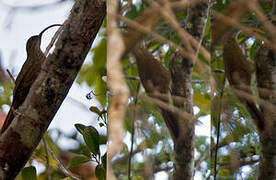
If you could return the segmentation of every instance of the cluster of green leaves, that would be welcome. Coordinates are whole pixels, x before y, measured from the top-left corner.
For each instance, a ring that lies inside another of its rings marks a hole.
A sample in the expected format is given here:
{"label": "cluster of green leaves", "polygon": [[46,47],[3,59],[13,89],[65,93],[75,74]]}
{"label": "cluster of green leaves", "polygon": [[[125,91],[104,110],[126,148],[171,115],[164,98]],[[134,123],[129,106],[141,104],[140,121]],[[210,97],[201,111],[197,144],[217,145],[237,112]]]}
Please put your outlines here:
{"label": "cluster of green leaves", "polygon": [[81,163],[84,163],[92,160],[97,163],[96,170],[95,168],[95,173],[96,177],[100,180],[105,180],[106,178],[106,152],[103,156],[102,154],[101,156],[100,145],[106,145],[107,139],[106,141],[106,136],[100,135],[96,128],[95,128],[91,126],[87,126],[80,124],[76,124],[75,126],[77,130],[81,133],[86,144],[89,150],[89,152],[84,154],[86,156],[78,156],[72,159],[71,164],[73,165]]}
{"label": "cluster of green leaves", "polygon": [[[106,61],[107,57],[106,40],[106,29],[105,31],[106,23],[105,19],[102,29],[102,33],[98,34],[101,39],[99,43],[95,47],[91,49],[91,53],[93,54],[92,63],[86,64],[83,66],[79,74],[77,82],[86,84],[90,87],[95,89],[91,91],[95,98],[101,105],[103,107],[107,106],[107,89],[106,82],[104,82],[103,77],[106,76]],[[75,124],[76,128],[82,135],[87,148],[88,148],[89,152],[85,154],[78,157],[73,158],[71,162],[73,164],[85,163],[92,160],[97,163],[96,167],[95,172],[96,177],[100,180],[106,179],[106,152],[103,156],[100,151],[100,145],[106,145],[107,139],[107,135],[100,135],[98,131],[95,127],[82,125],[83,124]],[[107,111],[103,108],[101,111],[100,108],[96,106],[90,106],[90,111],[97,114],[98,116],[97,118],[99,126],[107,128]],[[88,99],[92,98],[87,96]],[[91,96],[91,93],[88,94]]]}
{"label": "cluster of green leaves", "polygon": [[34,166],[31,166],[24,168],[21,173],[22,180],[37,180],[36,172],[36,168]]}
{"label": "cluster of green leaves", "polygon": [[[106,152],[101,154],[100,147],[102,145],[106,146],[107,139],[106,135],[99,134],[98,130],[91,126],[87,126],[80,124],[76,124],[75,126],[78,132],[82,135],[84,141],[84,145],[77,137],[77,133],[75,133],[71,136],[68,136],[69,139],[72,139],[79,143],[74,149],[68,150],[68,152],[74,153],[74,156],[66,166],[70,168],[74,168],[84,163],[91,162],[96,163],[95,173],[96,177],[100,180],[106,180]],[[46,179],[50,176],[53,179],[57,180],[61,179],[65,176],[59,173],[61,172],[58,170],[59,162],[56,162],[50,154],[46,155],[45,149],[42,143],[37,149],[32,159],[30,160],[30,164],[33,164],[33,160],[38,161],[44,162],[47,160],[44,158],[48,158],[49,163],[50,167],[50,175],[47,169],[38,176],[37,175],[36,169],[34,166],[30,166],[23,169],[19,176],[17,178],[18,180],[41,179]],[[50,136],[46,135],[45,137],[45,141],[47,145],[51,150],[57,157],[60,153],[59,147],[57,146],[57,142],[59,138],[65,135],[61,131],[57,130],[58,132],[58,136],[55,142]],[[104,123],[106,120],[99,121],[99,123]]]}
{"label": "cluster of green leaves", "polygon": [[77,82],[80,83],[85,83],[90,87],[94,88],[94,91],[95,97],[100,103],[103,107],[106,105],[106,95],[107,89],[106,82],[104,82],[103,77],[106,76],[106,52],[107,54],[106,47],[106,39],[102,38],[99,44],[95,47],[91,49],[92,54],[93,52],[92,63],[90,64],[84,64],[79,74]]}
{"label": "cluster of green leaves", "polygon": [[[106,19],[102,28],[104,32],[98,35],[102,38],[101,39],[97,46],[96,46],[90,50],[93,55],[91,64],[85,64],[82,68],[79,74],[77,82],[80,83],[85,83],[94,89],[92,93],[96,99],[101,105],[103,107],[107,106],[107,95],[106,97],[107,89],[106,82],[104,82],[103,77],[106,76],[106,58],[107,60],[106,37],[105,31],[106,23]],[[88,154],[73,158],[71,163],[75,164],[84,163],[92,160],[97,163],[95,171],[96,177],[100,180],[106,179],[106,152],[103,156],[100,151],[100,145],[106,145],[107,139],[107,135],[100,135],[97,129],[91,126],[87,126],[80,124],[76,124],[76,129],[82,134],[85,144],[89,151]],[[97,114],[98,116],[97,118],[99,126],[107,128],[107,111],[103,108],[101,111],[100,108],[96,106],[90,106],[90,111]]]}
{"label": "cluster of green leaves", "polygon": [[215,2],[212,7],[212,9],[217,11],[221,11],[226,7],[228,7],[226,6],[232,2],[232,0],[218,0],[216,1]]}
{"label": "cluster of green leaves", "polygon": [[[80,124],[75,124],[76,129],[82,136],[84,143],[79,139],[76,132],[69,136],[64,134],[59,130],[56,130],[57,136],[55,142],[51,137],[47,135],[44,137],[47,145],[57,156],[60,154],[60,149],[57,144],[57,143],[60,138],[65,136],[69,139],[73,140],[79,144],[72,149],[68,150],[68,152],[74,153],[74,156],[66,166],[70,168],[74,168],[84,163],[91,162],[96,163],[95,173],[96,177],[100,180],[106,180],[106,152],[102,153],[100,150],[100,146],[106,146],[107,140],[107,136],[99,133],[97,129],[91,126],[87,126]],[[27,167],[23,169],[20,176],[18,176],[18,180],[36,179],[46,179],[49,175],[53,179],[62,179],[63,175],[62,176],[58,170],[59,164],[50,156],[48,151],[48,160],[51,167],[50,175],[46,168],[45,171],[38,176],[36,176],[36,171],[35,167],[31,166]],[[98,122],[99,126],[107,128],[106,115],[107,114],[106,110],[99,110],[97,107],[93,106],[89,109],[98,115]],[[39,161],[46,162],[46,154],[45,149],[42,143],[35,152],[34,157],[30,161],[30,165],[34,160]]]}

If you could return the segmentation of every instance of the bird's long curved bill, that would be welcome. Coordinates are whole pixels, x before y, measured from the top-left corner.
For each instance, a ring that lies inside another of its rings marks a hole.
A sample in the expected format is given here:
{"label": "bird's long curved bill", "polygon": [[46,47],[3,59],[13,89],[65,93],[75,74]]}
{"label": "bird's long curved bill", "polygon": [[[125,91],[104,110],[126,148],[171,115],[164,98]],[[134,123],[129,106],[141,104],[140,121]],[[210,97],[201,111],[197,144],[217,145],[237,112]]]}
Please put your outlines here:
{"label": "bird's long curved bill", "polygon": [[52,25],[51,25],[42,30],[39,35],[41,37],[44,32],[50,28],[54,27],[55,26],[64,26],[61,24],[54,24]]}

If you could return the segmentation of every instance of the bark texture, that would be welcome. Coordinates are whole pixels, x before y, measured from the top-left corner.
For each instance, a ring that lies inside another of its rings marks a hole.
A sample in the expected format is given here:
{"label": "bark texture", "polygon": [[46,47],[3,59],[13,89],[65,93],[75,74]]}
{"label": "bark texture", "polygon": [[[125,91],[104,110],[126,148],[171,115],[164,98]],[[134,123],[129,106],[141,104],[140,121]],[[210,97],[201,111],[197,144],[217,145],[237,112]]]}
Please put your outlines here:
{"label": "bark texture", "polygon": [[[260,162],[259,175],[258,179],[263,180],[272,180],[276,179],[276,113],[275,109],[276,101],[276,52],[262,45],[262,47],[257,51],[256,58],[256,76],[258,89],[260,98],[266,101],[267,103],[260,105],[262,113],[263,113],[265,122],[264,123],[264,129],[259,133],[260,137],[261,153]],[[274,108],[270,106],[274,104]]]}
{"label": "bark texture", "polygon": [[[174,143],[175,158],[174,163],[174,180],[189,180],[193,179],[194,166],[195,126],[195,121],[192,115],[193,113],[192,88],[192,82],[193,60],[185,58],[180,53],[176,52],[173,56],[170,63],[170,74],[152,55],[140,46],[136,46],[133,52],[136,58],[139,75],[148,95],[154,97],[158,97],[158,94],[167,97],[163,99],[159,97],[160,101],[166,99],[165,102],[168,103],[168,95],[171,83],[171,93],[174,105],[176,109],[172,111],[165,106],[161,106],[163,103],[157,104],[160,109]],[[204,23],[207,17],[208,3],[199,3],[189,9],[189,14],[187,20],[188,23],[187,30],[192,36],[198,40],[201,38],[204,27]],[[178,110],[183,111],[185,115],[183,117],[183,113],[177,113],[176,108]],[[182,101],[175,101],[178,97]],[[196,53],[196,48],[193,52],[188,53]]]}
{"label": "bark texture", "polygon": [[[175,171],[174,172],[174,179],[176,180],[185,179],[189,180],[193,179],[194,164],[195,130],[195,122],[193,118],[189,119],[181,117],[176,114],[169,113],[171,118],[176,120],[177,124],[178,133],[175,139],[174,144],[175,157],[174,164]],[[192,86],[192,77],[193,63],[185,58],[179,54],[175,54],[170,63],[170,68],[172,80],[172,96],[182,97],[186,99],[183,103],[175,103],[174,105],[179,108],[188,113],[193,114]],[[185,174],[185,177],[182,175]]]}
{"label": "bark texture", "polygon": [[[178,123],[179,134],[177,138],[174,143],[175,155],[174,168],[175,166],[174,177],[175,180],[189,180],[193,179],[194,167],[194,159],[195,137],[195,125],[196,121],[192,118],[189,119],[181,117],[175,114],[174,117]],[[170,67],[172,82],[172,96],[178,96],[187,100],[180,104],[173,104],[189,114],[193,114],[192,80],[193,62],[191,59],[187,59],[176,52],[170,63]],[[202,34],[204,31],[204,24],[206,20],[208,12],[208,2],[202,2],[190,8],[187,21],[187,26],[186,30],[196,39],[200,41]]]}
{"label": "bark texture", "polygon": [[43,135],[68,92],[81,67],[81,66],[102,23],[106,13],[106,6],[104,0],[82,0],[76,2],[71,11],[71,13],[64,25],[63,30],[57,42],[53,53],[48,56],[41,69],[41,72],[32,86],[26,99],[22,105],[19,108],[14,119],[9,127],[0,137],[0,179],[14,179],[18,173],[23,167],[40,141]]}

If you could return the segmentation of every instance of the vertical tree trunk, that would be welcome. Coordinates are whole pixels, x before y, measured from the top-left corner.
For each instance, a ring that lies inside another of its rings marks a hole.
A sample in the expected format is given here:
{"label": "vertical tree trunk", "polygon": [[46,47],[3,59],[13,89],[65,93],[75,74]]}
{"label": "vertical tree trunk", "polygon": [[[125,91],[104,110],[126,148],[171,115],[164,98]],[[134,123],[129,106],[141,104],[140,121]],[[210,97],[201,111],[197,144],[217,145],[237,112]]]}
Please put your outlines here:
{"label": "vertical tree trunk", "polygon": [[[184,118],[174,114],[174,119],[177,119],[179,135],[174,142],[175,159],[174,163],[174,180],[193,180],[194,164],[194,159],[195,137],[195,119],[190,119]],[[187,59],[176,52],[170,63],[170,67],[172,82],[172,96],[178,96],[182,97],[187,100],[181,104],[175,104],[177,107],[190,114],[193,114],[193,107],[192,84],[192,75],[194,63],[191,59]],[[204,28],[205,22],[207,18],[208,12],[208,3],[200,3],[195,6],[188,9],[186,29],[193,37],[200,41],[201,37],[204,32]]]}
{"label": "vertical tree trunk", "polygon": [[[178,122],[178,135],[175,140],[174,143],[175,158],[174,165],[174,179],[177,180],[183,179],[189,180],[193,179],[194,164],[195,130],[195,123],[196,123],[194,119],[188,119],[181,117],[176,114],[172,114],[173,118]],[[182,104],[173,104],[184,111],[193,115],[192,85],[191,81],[192,77],[193,63],[190,61],[182,57],[181,55],[175,54],[175,57],[171,61],[170,67],[172,79],[172,96],[178,96],[182,97],[186,99]]]}
{"label": "vertical tree trunk", "polygon": [[264,44],[257,52],[256,57],[256,76],[258,89],[260,98],[266,101],[266,104],[260,105],[262,113],[264,114],[265,124],[264,130],[259,133],[260,137],[261,153],[259,171],[259,175],[258,179],[263,180],[272,180],[276,179],[276,113],[275,108],[271,107],[271,103],[276,107],[276,54],[275,50],[268,49]]}

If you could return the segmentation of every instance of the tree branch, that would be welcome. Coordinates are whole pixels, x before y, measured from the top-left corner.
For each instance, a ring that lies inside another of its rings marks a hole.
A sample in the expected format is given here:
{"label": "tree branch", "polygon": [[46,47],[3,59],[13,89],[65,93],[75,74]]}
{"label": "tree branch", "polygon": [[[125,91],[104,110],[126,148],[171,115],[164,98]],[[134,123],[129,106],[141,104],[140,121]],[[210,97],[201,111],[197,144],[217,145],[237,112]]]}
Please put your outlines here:
{"label": "tree branch", "polygon": [[64,25],[63,31],[58,40],[53,53],[49,55],[42,66],[42,70],[31,88],[29,93],[26,99],[16,112],[16,116],[7,130],[0,136],[0,179],[14,179],[18,173],[23,167],[40,141],[43,135],[61,104],[66,96],[73,82],[76,77],[96,35],[102,23],[106,13],[106,6],[104,0],[82,0],[76,2],[71,11],[71,13],[68,19]]}
{"label": "tree branch", "polygon": [[116,179],[112,172],[112,167],[111,160],[114,155],[122,149],[123,145],[123,139],[125,131],[124,132],[123,122],[128,103],[129,93],[128,87],[125,81],[120,61],[125,50],[125,46],[120,32],[118,28],[116,19],[113,15],[117,14],[118,10],[118,2],[113,0],[107,0],[108,7],[107,30],[108,37],[107,48],[107,58],[108,56],[107,66],[108,88],[109,86],[112,95],[109,109],[108,114],[108,135],[109,141],[107,151],[107,179],[111,180]]}

